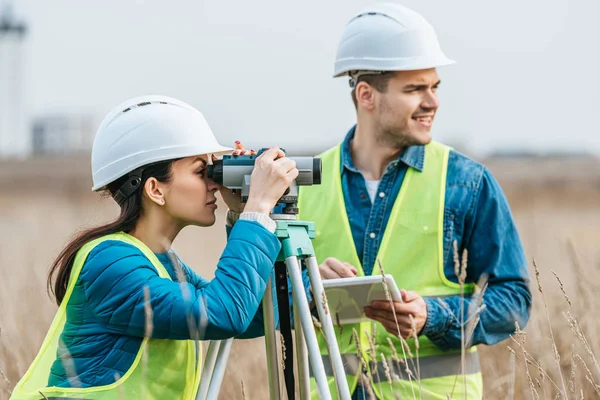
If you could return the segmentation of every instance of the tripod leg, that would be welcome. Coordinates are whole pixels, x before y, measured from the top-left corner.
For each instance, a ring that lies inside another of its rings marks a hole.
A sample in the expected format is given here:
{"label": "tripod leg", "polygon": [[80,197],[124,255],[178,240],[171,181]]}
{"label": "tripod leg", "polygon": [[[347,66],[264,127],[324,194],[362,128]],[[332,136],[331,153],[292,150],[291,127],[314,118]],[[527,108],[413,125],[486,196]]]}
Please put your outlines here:
{"label": "tripod leg", "polygon": [[[299,312],[294,312],[294,324],[296,347],[296,354],[299,378],[298,380],[299,384],[299,392],[301,400],[310,400],[310,381],[307,349],[300,316]],[[294,310],[298,310],[299,308],[296,301],[294,301]]]}
{"label": "tripod leg", "polygon": [[286,258],[286,263],[290,279],[292,283],[292,289],[294,304],[298,307],[293,312],[299,314],[299,316],[306,343],[308,348],[310,363],[315,376],[316,382],[321,399],[326,400],[331,400],[331,394],[329,390],[327,378],[324,368],[316,335],[314,328],[310,311],[304,288],[297,257],[291,256]]}
{"label": "tripod leg", "polygon": [[196,400],[205,400],[212,378],[215,365],[221,344],[221,341],[216,340],[212,340],[209,344],[202,372],[199,389],[197,393]]}
{"label": "tripod leg", "polygon": [[265,342],[267,354],[267,363],[269,378],[269,395],[271,400],[280,400],[279,369],[278,364],[276,334],[274,316],[274,307],[272,295],[273,276],[270,277],[263,299],[263,314],[264,320]]}
{"label": "tripod leg", "polygon": [[224,341],[221,345],[218,353],[217,360],[206,399],[209,400],[216,400],[218,397],[225,372],[229,355],[233,341],[233,337]]}
{"label": "tripod leg", "polygon": [[324,306],[321,300],[324,295],[324,291],[320,276],[316,257],[313,256],[306,259],[306,263],[313,294],[322,326],[322,331],[326,339],[329,355],[337,387],[339,398],[343,400],[350,400],[351,397],[348,386],[345,372],[330,313],[325,312]]}
{"label": "tripod leg", "polygon": [[284,368],[283,372],[287,395],[287,400],[295,400],[294,369],[294,359],[293,346],[294,348],[290,317],[290,308],[288,286],[288,278],[286,266],[284,262],[276,261],[275,266],[276,281],[275,285],[277,289],[277,301],[279,317],[279,329],[280,337],[284,344],[282,347],[283,366]]}

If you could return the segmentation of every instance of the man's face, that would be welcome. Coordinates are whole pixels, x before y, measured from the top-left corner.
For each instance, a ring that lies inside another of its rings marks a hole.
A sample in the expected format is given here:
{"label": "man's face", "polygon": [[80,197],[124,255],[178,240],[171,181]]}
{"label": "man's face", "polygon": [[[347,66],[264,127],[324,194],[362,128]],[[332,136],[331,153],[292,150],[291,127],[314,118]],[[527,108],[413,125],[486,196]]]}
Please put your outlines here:
{"label": "man's face", "polygon": [[431,141],[431,128],[439,105],[437,91],[440,80],[435,69],[413,71],[403,71],[395,72],[388,82],[387,90],[382,93],[375,90],[374,97],[374,114],[378,133],[377,141],[386,147],[403,148],[412,145],[425,145]]}

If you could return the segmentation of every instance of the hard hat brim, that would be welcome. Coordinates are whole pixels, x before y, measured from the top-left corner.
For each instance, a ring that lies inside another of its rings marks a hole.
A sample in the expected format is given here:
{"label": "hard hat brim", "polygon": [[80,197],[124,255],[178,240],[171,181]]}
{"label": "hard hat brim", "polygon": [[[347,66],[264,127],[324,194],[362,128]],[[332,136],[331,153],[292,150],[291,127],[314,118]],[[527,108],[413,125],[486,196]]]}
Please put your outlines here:
{"label": "hard hat brim", "polygon": [[456,61],[450,59],[444,56],[440,57],[429,57],[418,60],[410,59],[411,60],[403,59],[342,59],[337,61],[335,65],[334,78],[340,77],[348,75],[350,71],[384,71],[388,72],[426,70],[427,69],[436,68],[456,64]]}
{"label": "hard hat brim", "polygon": [[203,152],[193,151],[186,152],[176,151],[170,154],[162,154],[161,156],[153,158],[145,158],[141,161],[130,166],[126,172],[114,177],[108,179],[93,186],[91,191],[98,191],[106,189],[107,185],[125,176],[138,168],[158,162],[189,157],[204,155],[211,155],[220,156],[231,153],[235,149],[217,144],[216,146]]}

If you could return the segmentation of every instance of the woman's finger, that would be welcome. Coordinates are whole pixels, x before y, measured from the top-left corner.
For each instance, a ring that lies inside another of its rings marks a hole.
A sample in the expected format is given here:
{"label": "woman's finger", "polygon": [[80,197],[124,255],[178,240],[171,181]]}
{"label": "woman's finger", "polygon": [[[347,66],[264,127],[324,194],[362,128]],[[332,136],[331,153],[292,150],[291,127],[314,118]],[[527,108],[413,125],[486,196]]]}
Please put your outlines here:
{"label": "woman's finger", "polygon": [[283,157],[284,157],[284,153],[278,148],[270,148],[264,152],[258,157],[257,161],[260,160],[264,160],[267,162],[272,162],[278,158]]}
{"label": "woman's finger", "polygon": [[286,172],[286,173],[296,169],[296,164],[294,160],[287,158],[280,158],[274,162],[274,165],[279,168],[280,168]]}

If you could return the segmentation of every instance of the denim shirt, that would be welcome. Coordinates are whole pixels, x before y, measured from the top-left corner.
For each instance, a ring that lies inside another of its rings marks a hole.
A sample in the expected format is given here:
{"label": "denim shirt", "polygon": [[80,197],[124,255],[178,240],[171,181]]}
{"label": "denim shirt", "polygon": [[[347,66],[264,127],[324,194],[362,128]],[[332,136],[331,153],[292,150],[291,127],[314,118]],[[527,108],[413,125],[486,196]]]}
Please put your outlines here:
{"label": "denim shirt", "polygon": [[[457,242],[460,254],[464,248],[468,250],[467,283],[476,283],[484,274],[489,278],[483,301],[486,307],[480,314],[480,321],[474,330],[472,345],[484,344],[491,345],[506,339],[515,330],[515,320],[523,328],[528,321],[532,299],[529,287],[529,275],[523,248],[506,199],[497,181],[484,166],[451,149],[449,156],[444,209],[443,238],[444,273],[450,281],[459,282],[454,272],[453,241]],[[425,161],[425,146],[410,146],[394,161],[390,163],[381,178],[373,205],[369,198],[364,177],[352,161],[350,147],[355,131],[354,126],[346,136],[341,149],[341,173],[345,204],[356,249],[366,275],[371,275],[381,241],[393,206],[408,168],[422,171]],[[426,322],[421,334],[426,336],[442,350],[461,349],[461,326],[455,316],[460,319],[460,296],[443,297],[447,307],[442,306],[436,298],[425,298],[428,313]],[[466,316],[471,299],[465,296],[464,307]]]}

